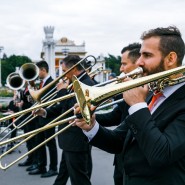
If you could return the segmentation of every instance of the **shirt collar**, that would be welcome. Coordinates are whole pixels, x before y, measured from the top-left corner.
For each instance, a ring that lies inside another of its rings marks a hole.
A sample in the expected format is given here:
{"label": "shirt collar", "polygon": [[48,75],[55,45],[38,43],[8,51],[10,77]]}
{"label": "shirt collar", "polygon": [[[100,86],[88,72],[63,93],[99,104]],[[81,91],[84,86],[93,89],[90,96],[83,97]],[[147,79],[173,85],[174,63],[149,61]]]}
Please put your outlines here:
{"label": "shirt collar", "polygon": [[165,87],[163,91],[163,95],[166,99],[167,98],[177,90],[184,85],[185,85],[185,82],[182,83],[181,83],[171,86]]}
{"label": "shirt collar", "polygon": [[43,86],[48,79],[49,79],[50,75],[47,75],[43,80],[42,78],[43,84]]}

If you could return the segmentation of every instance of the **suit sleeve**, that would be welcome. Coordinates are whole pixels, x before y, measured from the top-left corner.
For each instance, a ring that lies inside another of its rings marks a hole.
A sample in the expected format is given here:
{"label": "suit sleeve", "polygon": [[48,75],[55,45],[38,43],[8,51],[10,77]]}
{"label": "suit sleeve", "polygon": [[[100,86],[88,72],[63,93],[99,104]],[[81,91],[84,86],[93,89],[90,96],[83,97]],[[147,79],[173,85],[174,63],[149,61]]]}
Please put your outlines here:
{"label": "suit sleeve", "polygon": [[110,130],[101,126],[100,126],[98,131],[94,138],[90,141],[90,144],[99,148],[110,153],[114,153],[114,154],[118,153],[122,153],[121,152],[123,148],[123,145],[128,129],[127,125],[123,122],[115,129],[114,130]]}
{"label": "suit sleeve", "polygon": [[[76,98],[74,97],[70,97],[72,98],[69,98],[65,100],[61,101],[55,105],[50,107],[46,109],[47,113],[47,118],[50,117],[57,117],[63,113],[70,108],[73,107],[76,102]],[[62,89],[59,91],[57,96],[60,97],[64,96],[69,94],[67,90],[68,89]]]}
{"label": "suit sleeve", "polygon": [[119,125],[123,120],[124,122],[124,120],[128,114],[128,110],[129,106],[124,102],[122,102],[118,104],[111,112],[103,114],[96,114],[96,119],[99,124],[106,127],[115,126]]}
{"label": "suit sleeve", "polygon": [[[169,114],[163,114],[158,121],[154,120],[149,111],[148,108],[143,108],[127,118],[124,122],[127,124],[136,140],[140,148],[144,154],[148,161],[151,166],[159,167],[169,165],[173,163],[183,157],[185,153],[185,110],[174,111]],[[178,110],[179,106],[172,108]]]}
{"label": "suit sleeve", "polygon": [[115,126],[120,124],[121,122],[121,117],[122,113],[117,105],[113,110],[114,111],[108,112],[110,113],[98,114],[97,112],[96,117],[96,119],[99,124],[106,127]]}

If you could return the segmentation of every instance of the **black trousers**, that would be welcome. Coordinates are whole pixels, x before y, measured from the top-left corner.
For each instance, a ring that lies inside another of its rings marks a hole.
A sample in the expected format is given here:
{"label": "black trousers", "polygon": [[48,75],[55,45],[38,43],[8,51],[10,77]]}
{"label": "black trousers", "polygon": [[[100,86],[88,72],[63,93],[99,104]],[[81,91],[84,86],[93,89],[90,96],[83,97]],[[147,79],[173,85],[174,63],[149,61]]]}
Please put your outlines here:
{"label": "black trousers", "polygon": [[[58,157],[57,150],[56,140],[57,139],[53,138],[44,145],[39,148],[36,153],[37,157],[38,165],[41,169],[45,168],[47,164],[47,160],[46,145],[48,148],[49,152],[49,156],[50,162],[49,169],[56,170],[57,170]],[[55,128],[51,128],[51,129],[41,132],[38,135],[37,133],[36,140],[37,144],[39,144],[44,141],[51,136],[55,134]]]}
{"label": "black trousers", "polygon": [[[24,131],[25,133],[35,130],[36,128],[34,121],[33,119],[32,121],[28,122],[24,127]],[[26,141],[26,146],[28,151],[29,151],[35,147],[36,145],[36,143],[35,136],[30,139]],[[27,161],[32,162],[30,163],[34,164],[36,160],[36,151],[33,152],[28,155],[28,157]]]}
{"label": "black trousers", "polygon": [[53,185],[66,185],[69,177],[70,177],[71,185],[91,185],[90,179],[92,172],[92,164],[91,151],[83,152],[73,152],[63,151],[62,153],[62,157],[59,170],[59,173]]}
{"label": "black trousers", "polygon": [[124,173],[123,160],[123,154],[121,153],[122,154],[117,154],[115,155],[114,164],[115,165],[114,172],[114,184],[117,185],[124,185],[124,179],[125,181],[124,177]]}

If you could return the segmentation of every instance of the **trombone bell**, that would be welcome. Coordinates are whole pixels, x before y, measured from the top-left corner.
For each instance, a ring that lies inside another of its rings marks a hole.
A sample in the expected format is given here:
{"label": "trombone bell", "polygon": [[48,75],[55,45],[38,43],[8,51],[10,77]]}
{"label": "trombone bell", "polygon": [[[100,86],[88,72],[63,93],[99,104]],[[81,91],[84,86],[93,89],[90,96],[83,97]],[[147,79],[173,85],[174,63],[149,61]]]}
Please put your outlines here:
{"label": "trombone bell", "polygon": [[36,79],[38,77],[39,73],[39,69],[35,64],[31,63],[26,63],[22,65],[19,72],[21,77],[22,78],[27,81],[32,81]]}
{"label": "trombone bell", "polygon": [[9,74],[6,80],[6,83],[9,88],[13,90],[17,90],[21,89],[24,85],[25,84],[25,80],[21,78],[19,74],[15,72],[14,72],[10,74]]}

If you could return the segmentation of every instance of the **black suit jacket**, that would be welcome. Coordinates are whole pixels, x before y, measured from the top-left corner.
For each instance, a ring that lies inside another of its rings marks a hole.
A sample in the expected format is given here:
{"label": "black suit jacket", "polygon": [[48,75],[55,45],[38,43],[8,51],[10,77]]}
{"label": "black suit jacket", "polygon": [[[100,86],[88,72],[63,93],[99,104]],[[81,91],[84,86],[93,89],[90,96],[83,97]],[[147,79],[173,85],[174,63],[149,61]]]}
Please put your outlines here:
{"label": "black suit jacket", "polygon": [[[123,123],[113,131],[108,130],[100,126],[100,128],[97,134],[91,142],[91,144],[111,153],[118,153],[124,150],[124,167],[126,175],[137,179],[137,183],[135,182],[130,184],[145,184],[149,185],[165,184],[181,185],[185,184],[185,92],[185,85],[184,85],[173,93],[169,98],[164,101],[152,115],[151,114],[148,108],[144,108],[127,117]],[[134,136],[135,140],[132,140]]]}
{"label": "black suit jacket", "polygon": [[[67,151],[88,151],[89,149],[89,144],[87,141],[87,139],[80,128],[73,126],[63,132],[59,135],[58,136],[59,147],[64,150]],[[50,116],[56,117],[70,109],[77,102],[75,97],[71,98],[60,102],[60,104],[59,104],[46,109],[47,113],[47,117],[52,117]],[[94,85],[94,83],[86,73],[80,80],[83,83],[90,86]],[[61,96],[63,96],[69,94],[66,89],[62,89],[59,94]],[[64,123],[66,124],[59,125],[59,130],[63,128],[69,124],[70,123]],[[73,110],[72,112],[62,119],[69,117],[74,115]]]}
{"label": "black suit jacket", "polygon": [[[39,126],[41,127],[47,124],[51,121],[52,121],[53,118],[52,117],[48,117],[47,119],[40,117],[39,118]],[[43,87],[44,87],[49,84],[49,83],[53,81],[53,78],[50,76],[43,85]],[[57,90],[52,88],[54,88],[54,86],[53,86],[49,88],[47,92],[48,92],[52,89],[53,89],[52,93],[54,90]]]}

